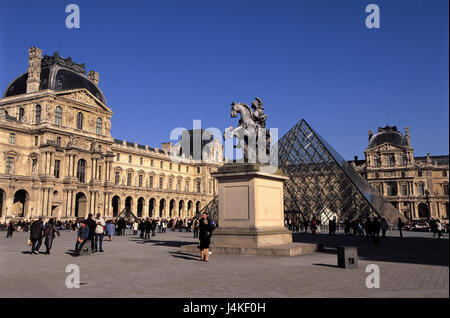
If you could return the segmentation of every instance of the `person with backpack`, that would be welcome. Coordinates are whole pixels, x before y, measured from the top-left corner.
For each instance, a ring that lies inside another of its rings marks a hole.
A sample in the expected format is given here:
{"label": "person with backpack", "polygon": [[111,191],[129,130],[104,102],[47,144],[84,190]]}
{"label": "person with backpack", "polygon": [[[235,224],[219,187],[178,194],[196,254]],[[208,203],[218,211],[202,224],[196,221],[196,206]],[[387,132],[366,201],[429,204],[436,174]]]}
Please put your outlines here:
{"label": "person with backpack", "polygon": [[52,244],[56,234],[57,234],[59,238],[60,234],[60,233],[55,223],[53,218],[51,218],[46,225],[44,233],[45,237],[45,239],[44,243],[46,247],[46,252],[43,254],[49,255],[52,247]]}

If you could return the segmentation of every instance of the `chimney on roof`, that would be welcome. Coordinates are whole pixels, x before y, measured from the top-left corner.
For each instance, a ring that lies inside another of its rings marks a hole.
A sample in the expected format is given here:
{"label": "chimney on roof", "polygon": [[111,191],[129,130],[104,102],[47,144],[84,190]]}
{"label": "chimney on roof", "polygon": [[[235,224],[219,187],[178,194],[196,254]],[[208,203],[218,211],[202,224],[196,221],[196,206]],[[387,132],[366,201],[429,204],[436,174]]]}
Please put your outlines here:
{"label": "chimney on roof", "polygon": [[94,71],[95,70],[91,70],[88,72],[88,76],[89,80],[90,80],[97,86],[98,86],[99,80],[99,73]]}
{"label": "chimney on roof", "polygon": [[410,133],[409,128],[407,125],[405,128],[405,138],[408,145],[410,145]]}
{"label": "chimney on roof", "polygon": [[38,92],[40,83],[41,63],[42,55],[42,50],[38,48],[34,47],[30,47],[28,51],[29,52],[28,59],[28,73],[26,93]]}
{"label": "chimney on roof", "polygon": [[161,143],[162,150],[166,152],[166,153],[170,153],[172,148],[173,144],[172,142],[164,142],[166,143]]}
{"label": "chimney on roof", "polygon": [[370,140],[373,135],[373,131],[371,130],[368,131],[369,142]]}
{"label": "chimney on roof", "polygon": [[358,160],[358,156],[356,154],[354,157],[355,165]]}

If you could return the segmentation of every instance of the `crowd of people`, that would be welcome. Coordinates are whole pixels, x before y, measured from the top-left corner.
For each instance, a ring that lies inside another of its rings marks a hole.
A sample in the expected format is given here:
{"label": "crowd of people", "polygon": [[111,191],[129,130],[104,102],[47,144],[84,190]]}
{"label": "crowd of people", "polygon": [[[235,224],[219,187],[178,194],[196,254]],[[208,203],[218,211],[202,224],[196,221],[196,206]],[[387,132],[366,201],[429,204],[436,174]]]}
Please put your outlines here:
{"label": "crowd of people", "polygon": [[212,220],[205,214],[200,218],[173,219],[159,218],[148,218],[128,219],[122,218],[105,220],[99,213],[95,217],[90,213],[86,219],[58,220],[51,218],[46,222],[41,218],[35,221],[27,220],[11,220],[5,224],[0,223],[0,228],[7,231],[7,238],[12,238],[15,231],[30,233],[28,243],[31,248],[31,255],[39,254],[43,239],[46,250],[43,254],[50,255],[51,250],[55,237],[60,235],[60,230],[66,230],[72,232],[76,232],[76,238],[73,256],[79,256],[86,243],[90,241],[91,253],[103,252],[103,239],[106,235],[111,242],[113,236],[122,236],[126,235],[126,230],[130,228],[135,236],[139,233],[141,239],[150,239],[154,236],[157,229],[159,233],[166,233],[166,228],[172,231],[187,232],[193,232],[193,237],[199,239],[199,247],[201,251],[201,257],[203,261],[208,261],[210,238],[212,235],[212,230],[217,227],[216,221]]}
{"label": "crowd of people", "polygon": [[[374,217],[370,217],[366,219],[353,219],[355,220],[344,219],[342,223],[344,235],[349,236],[366,236],[366,241],[371,242],[375,244],[379,244],[380,233],[382,238],[386,238],[386,231],[390,228],[385,218]],[[314,216],[310,220],[297,216],[285,218],[285,225],[291,232],[301,232],[308,233],[308,229],[312,234],[321,233],[321,227],[327,226],[329,235],[336,235],[338,224],[335,216],[329,220],[327,224],[321,224],[321,221]],[[443,223],[437,219],[431,219],[426,222],[427,227],[433,234],[433,238],[437,235],[438,238],[442,238],[444,233],[449,231],[448,223]],[[400,217],[394,226],[399,232],[400,238],[403,238],[403,230],[412,228],[410,224],[405,224]]]}

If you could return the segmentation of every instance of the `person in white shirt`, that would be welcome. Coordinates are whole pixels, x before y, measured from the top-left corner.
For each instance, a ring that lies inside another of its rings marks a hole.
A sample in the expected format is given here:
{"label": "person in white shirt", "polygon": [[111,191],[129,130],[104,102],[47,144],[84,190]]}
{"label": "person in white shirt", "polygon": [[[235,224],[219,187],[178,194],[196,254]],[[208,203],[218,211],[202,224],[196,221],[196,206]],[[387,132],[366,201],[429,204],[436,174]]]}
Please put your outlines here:
{"label": "person in white shirt", "polygon": [[137,235],[138,225],[138,223],[135,219],[132,225],[133,233],[133,235]]}
{"label": "person in white shirt", "polygon": [[[106,224],[103,218],[102,219],[100,213],[98,213],[95,220],[96,224],[95,233],[95,252],[104,252],[102,246],[103,239],[105,226]],[[98,248],[99,246],[99,250]]]}

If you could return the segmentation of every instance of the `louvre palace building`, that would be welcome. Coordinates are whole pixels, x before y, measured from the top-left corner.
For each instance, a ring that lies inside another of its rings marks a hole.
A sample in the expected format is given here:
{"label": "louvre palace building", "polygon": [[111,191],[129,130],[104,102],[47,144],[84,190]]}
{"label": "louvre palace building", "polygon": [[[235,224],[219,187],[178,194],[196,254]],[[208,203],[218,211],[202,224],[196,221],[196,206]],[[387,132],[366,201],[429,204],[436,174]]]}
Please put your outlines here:
{"label": "louvre palace building", "polygon": [[[104,96],[99,87],[99,73],[90,70],[86,76],[85,65],[75,63],[70,57],[62,58],[57,52],[52,56],[43,55],[40,49],[31,46],[28,53],[28,71],[9,83],[0,101],[0,222],[12,218],[34,219],[38,217],[64,219],[80,217],[86,217],[88,213],[99,213],[107,217],[114,217],[127,210],[132,211],[137,217],[191,217],[216,196],[218,182],[210,176],[223,164],[223,150],[221,142],[210,135],[210,142],[202,144],[202,156],[199,160],[189,156],[182,161],[171,159],[170,153],[173,146],[170,142],[162,143],[161,148],[155,148],[113,138],[110,133],[112,110],[108,107]],[[187,131],[192,135],[195,131]]]}
{"label": "louvre palace building", "polygon": [[422,157],[414,156],[414,150],[411,144],[409,127],[405,127],[404,135],[395,126],[379,127],[375,135],[371,129],[368,133],[368,146],[365,151],[365,160],[359,160],[356,156],[352,162],[357,171],[401,213],[410,220],[416,220],[432,218],[437,218],[448,221],[449,215],[449,155],[432,156],[431,154]]}

